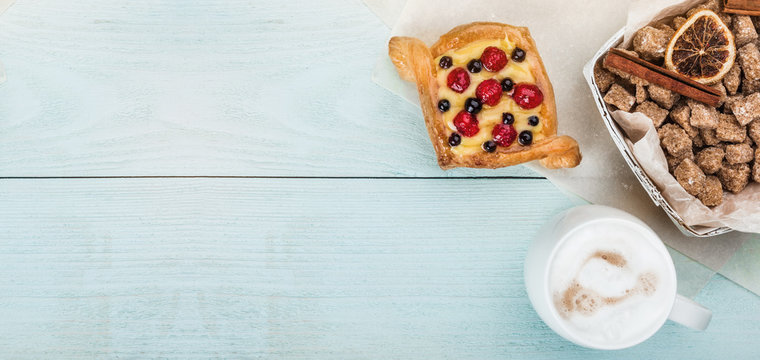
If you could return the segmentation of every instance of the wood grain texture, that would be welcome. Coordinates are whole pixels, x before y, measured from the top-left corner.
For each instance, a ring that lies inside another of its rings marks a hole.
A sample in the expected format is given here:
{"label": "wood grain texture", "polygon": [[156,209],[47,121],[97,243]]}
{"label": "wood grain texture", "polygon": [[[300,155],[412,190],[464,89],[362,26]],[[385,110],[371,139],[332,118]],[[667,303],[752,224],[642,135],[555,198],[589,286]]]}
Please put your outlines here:
{"label": "wood grain texture", "polygon": [[[546,180],[324,179],[120,179],[0,180],[0,358],[171,358],[530,359],[647,358],[744,358],[756,356],[760,322],[759,298],[718,276],[697,299],[716,312],[709,331],[700,334],[669,324],[647,343],[628,351],[605,353],[581,349],[555,336],[532,311],[522,286],[522,261],[528,240],[548,217],[573,204]],[[388,35],[382,24],[357,0],[267,2],[261,1],[21,0],[0,18],[0,56],[9,78],[0,88],[0,177],[31,176],[245,175],[250,176],[532,176],[531,170],[520,167],[491,171],[439,171],[418,110],[370,82],[369,75]]]}
{"label": "wood grain texture", "polygon": [[[9,358],[341,358],[383,359],[620,358],[696,358],[737,357],[757,350],[755,340],[760,333],[760,299],[719,277],[698,299],[715,311],[715,322],[705,334],[669,324],[647,343],[623,352],[604,353],[581,349],[557,337],[533,312],[522,286],[522,260],[530,238],[550,215],[573,205],[546,180],[336,180],[254,179],[102,179],[98,180],[0,180],[0,350]],[[464,207],[457,200],[464,194],[476,206]]]}
{"label": "wood grain texture", "polygon": [[292,1],[219,1],[87,0],[71,2],[42,0],[18,2],[0,18],[0,58],[5,65],[8,79],[0,90],[0,176],[242,175],[381,176],[537,176],[523,166],[493,171],[460,170],[444,172],[437,167],[435,154],[427,136],[420,110],[370,82],[371,70],[387,43],[388,28],[358,0]]}

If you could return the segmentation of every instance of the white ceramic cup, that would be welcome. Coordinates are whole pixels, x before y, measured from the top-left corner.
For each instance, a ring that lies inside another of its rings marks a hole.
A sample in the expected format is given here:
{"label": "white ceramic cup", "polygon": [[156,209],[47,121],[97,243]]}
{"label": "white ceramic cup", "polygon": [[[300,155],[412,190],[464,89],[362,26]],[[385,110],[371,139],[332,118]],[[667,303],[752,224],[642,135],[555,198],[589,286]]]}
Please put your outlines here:
{"label": "white ceramic cup", "polygon": [[[641,343],[656,333],[668,319],[697,330],[704,330],[709,323],[712,315],[711,311],[689,299],[677,294],[675,268],[671,257],[659,237],[644,223],[636,217],[618,209],[596,205],[587,205],[570,209],[558,215],[548,222],[537,235],[530,247],[525,262],[524,276],[528,295],[534,308],[543,321],[558,334],[568,340],[584,347],[609,350],[626,348]],[[661,254],[662,268],[668,278],[662,280],[673,285],[657,291],[667,291],[658,313],[638,336],[621,342],[592,339],[567,324],[562,318],[555,304],[555,295],[550,288],[550,277],[553,261],[562,245],[574,231],[581,228],[588,229],[603,222],[622,224],[628,229],[634,229],[641,234],[641,241],[646,241]]]}

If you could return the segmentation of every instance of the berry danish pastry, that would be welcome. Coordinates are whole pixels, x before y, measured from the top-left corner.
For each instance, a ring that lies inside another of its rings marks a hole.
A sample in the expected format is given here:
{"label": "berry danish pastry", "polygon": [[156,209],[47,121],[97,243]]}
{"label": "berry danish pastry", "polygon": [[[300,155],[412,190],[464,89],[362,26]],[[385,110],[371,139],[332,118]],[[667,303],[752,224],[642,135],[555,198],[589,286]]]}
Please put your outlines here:
{"label": "berry danish pastry", "polygon": [[404,37],[393,37],[389,44],[389,55],[403,80],[416,82],[428,131],[437,154],[440,167],[446,169],[457,167],[496,168],[537,160],[547,169],[576,167],[581,159],[577,141],[567,136],[557,136],[556,112],[553,90],[535,45],[527,28],[495,23],[473,23],[455,28],[443,36],[430,49],[419,39]]}

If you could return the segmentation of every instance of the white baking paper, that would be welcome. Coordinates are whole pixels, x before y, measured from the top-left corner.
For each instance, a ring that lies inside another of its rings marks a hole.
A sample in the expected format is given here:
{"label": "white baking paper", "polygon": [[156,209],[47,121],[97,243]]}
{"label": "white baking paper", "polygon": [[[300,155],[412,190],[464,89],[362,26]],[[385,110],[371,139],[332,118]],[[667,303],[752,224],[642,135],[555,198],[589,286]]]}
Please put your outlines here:
{"label": "white baking paper", "polygon": [[364,2],[389,28],[393,27],[401,13],[406,2],[406,0],[364,0]]}
{"label": "white baking paper", "polygon": [[[620,155],[601,119],[582,74],[582,68],[607,39],[630,20],[647,16],[651,18],[663,9],[658,1],[635,1],[631,18],[625,1],[594,0],[571,2],[560,0],[538,0],[516,4],[512,1],[470,0],[465,7],[459,0],[408,0],[390,35],[415,36],[431,45],[440,35],[458,25],[474,21],[496,21],[529,27],[544,61],[555,91],[559,117],[559,133],[573,136],[580,144],[584,158],[580,166],[574,169],[548,171],[535,164],[525,165],[545,176],[559,187],[575,194],[592,203],[614,206],[630,212],[649,224],[669,246],[713,270],[721,269],[751,235],[737,232],[710,238],[694,238],[683,235],[659,207],[655,206]],[[413,103],[418,104],[417,93],[414,85],[400,80],[387,56],[381,56],[372,76],[375,82]],[[679,287],[683,278],[691,280],[685,286],[701,288],[711,273],[696,271],[694,266],[679,266]],[[663,0],[664,3],[674,4],[674,0]],[[757,289],[757,285],[753,284],[747,288]]]}

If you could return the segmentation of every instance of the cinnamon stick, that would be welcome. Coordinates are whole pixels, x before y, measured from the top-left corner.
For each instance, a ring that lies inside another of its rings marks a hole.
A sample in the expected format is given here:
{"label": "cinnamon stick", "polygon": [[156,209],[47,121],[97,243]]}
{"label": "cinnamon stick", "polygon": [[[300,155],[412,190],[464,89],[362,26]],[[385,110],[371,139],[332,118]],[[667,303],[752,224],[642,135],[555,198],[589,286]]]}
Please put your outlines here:
{"label": "cinnamon stick", "polygon": [[721,94],[718,90],[697,82],[685,76],[655,65],[617,49],[610,49],[605,60],[605,65],[615,68],[682,95],[709,105],[715,107],[720,103]]}
{"label": "cinnamon stick", "polygon": [[724,0],[724,12],[729,13],[743,15],[757,16],[760,15],[760,0]]}

